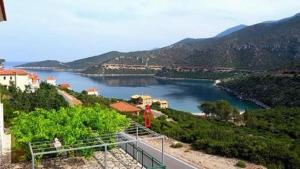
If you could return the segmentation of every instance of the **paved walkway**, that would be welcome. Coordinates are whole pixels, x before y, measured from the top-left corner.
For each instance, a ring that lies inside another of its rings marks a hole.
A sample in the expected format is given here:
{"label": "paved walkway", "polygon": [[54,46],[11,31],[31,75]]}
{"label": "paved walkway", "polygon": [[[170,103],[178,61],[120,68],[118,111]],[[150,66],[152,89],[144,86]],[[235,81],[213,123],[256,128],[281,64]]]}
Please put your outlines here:
{"label": "paved walkway", "polygon": [[73,106],[82,105],[82,102],[73,96],[66,92],[62,90],[57,89],[58,93],[59,94],[64,97],[64,99],[68,102],[70,106]]}

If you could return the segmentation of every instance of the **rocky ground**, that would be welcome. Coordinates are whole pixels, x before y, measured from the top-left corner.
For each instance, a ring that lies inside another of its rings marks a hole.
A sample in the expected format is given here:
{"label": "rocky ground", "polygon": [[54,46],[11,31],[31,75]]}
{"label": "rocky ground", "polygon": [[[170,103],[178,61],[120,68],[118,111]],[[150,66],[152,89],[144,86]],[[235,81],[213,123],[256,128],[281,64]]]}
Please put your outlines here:
{"label": "rocky ground", "polygon": [[[62,158],[61,157],[52,159],[42,160],[41,164],[37,165],[36,166],[37,169],[87,169],[104,168],[104,152],[99,151],[94,154],[90,159],[86,159],[82,157],[78,157]],[[134,159],[129,155],[125,153],[122,149],[117,148],[112,150],[107,153],[107,168],[110,169],[142,169],[142,166]],[[0,166],[1,169],[31,169],[31,163],[29,162],[26,162],[22,163],[1,165]]]}
{"label": "rocky ground", "polygon": [[[235,166],[239,159],[231,158],[227,158],[219,156],[207,154],[202,152],[193,150],[191,146],[188,144],[181,143],[183,146],[180,148],[173,148],[171,147],[172,143],[177,142],[179,142],[169,138],[166,138],[164,142],[164,148],[166,153],[171,155],[192,165],[198,168],[205,169],[238,169],[240,168]],[[144,142],[149,144],[158,149],[160,149],[161,145],[161,141],[159,140],[151,139],[153,140],[144,140]],[[266,167],[247,162],[246,163],[246,169],[266,169]]]}

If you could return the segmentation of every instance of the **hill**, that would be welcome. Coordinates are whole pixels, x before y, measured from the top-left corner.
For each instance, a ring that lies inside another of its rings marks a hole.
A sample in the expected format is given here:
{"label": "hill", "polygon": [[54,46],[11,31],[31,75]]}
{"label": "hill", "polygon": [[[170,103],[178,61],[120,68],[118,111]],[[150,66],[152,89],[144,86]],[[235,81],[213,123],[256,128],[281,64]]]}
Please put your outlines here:
{"label": "hill", "polygon": [[46,61],[32,62],[23,64],[16,66],[19,67],[42,67],[47,68],[45,67],[60,68],[67,68],[67,66],[63,63],[56,60],[44,60]]}
{"label": "hill", "polygon": [[215,37],[219,38],[217,37],[223,37],[228,35],[232,33],[240,30],[248,26],[246,25],[240,24],[242,25],[238,25],[234,27],[228,29],[220,33],[215,36]]}
{"label": "hill", "polygon": [[202,39],[196,39],[188,38],[166,47],[152,50],[123,53],[115,51],[96,56],[78,60],[64,64],[64,66],[74,69],[88,69],[87,73],[92,72],[101,72],[101,65],[105,63],[110,64],[141,65],[158,65],[166,67],[187,67],[210,68],[228,68],[254,70],[294,69],[300,69],[300,14],[277,21],[269,22],[265,22],[249,26],[240,25],[229,29],[212,38]]}

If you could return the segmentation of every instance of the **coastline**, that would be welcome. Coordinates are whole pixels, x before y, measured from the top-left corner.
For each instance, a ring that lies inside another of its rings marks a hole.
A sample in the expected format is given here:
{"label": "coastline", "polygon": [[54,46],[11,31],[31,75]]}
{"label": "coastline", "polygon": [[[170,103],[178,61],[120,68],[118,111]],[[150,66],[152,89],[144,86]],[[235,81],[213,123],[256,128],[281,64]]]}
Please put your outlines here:
{"label": "coastline", "polygon": [[172,78],[168,77],[154,76],[156,75],[152,76],[157,79],[166,80],[185,80],[200,81],[216,81],[212,79],[202,79],[188,78]]}
{"label": "coastline", "polygon": [[63,72],[63,71],[76,73],[76,74],[89,77],[135,77],[152,77],[156,79],[165,80],[182,80],[201,81],[215,81],[214,86],[215,86],[225,91],[230,94],[234,95],[236,97],[241,100],[248,101],[249,101],[255,104],[260,107],[267,109],[272,108],[258,100],[250,98],[247,98],[230,89],[219,85],[220,84],[216,82],[218,80],[210,79],[204,79],[184,78],[177,78],[165,77],[157,76],[154,74],[93,74],[81,73],[79,72],[83,70],[81,69],[69,69],[54,67],[16,67],[18,68],[31,70],[35,70],[54,71]]}
{"label": "coastline", "polygon": [[139,77],[149,77],[147,76],[151,77],[155,75],[153,74],[93,74],[79,73],[75,73],[83,76],[92,77],[126,77],[130,76]]}
{"label": "coastline", "polygon": [[217,85],[215,86],[229,93],[230,94],[234,95],[236,97],[241,100],[249,101],[265,109],[270,109],[271,107],[265,104],[258,100],[250,98],[245,97],[230,89],[219,85]]}

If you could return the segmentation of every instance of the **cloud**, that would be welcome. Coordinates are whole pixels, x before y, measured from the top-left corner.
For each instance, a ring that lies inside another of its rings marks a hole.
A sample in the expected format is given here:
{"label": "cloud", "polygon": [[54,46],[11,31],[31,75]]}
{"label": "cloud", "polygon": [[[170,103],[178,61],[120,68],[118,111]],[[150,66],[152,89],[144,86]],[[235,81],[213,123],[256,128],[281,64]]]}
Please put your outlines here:
{"label": "cloud", "polygon": [[0,24],[0,56],[10,60],[22,60],[26,61],[48,59],[57,59],[65,61],[91,56],[112,50],[128,51],[150,49],[165,46],[187,37],[200,38],[213,36],[226,28],[240,24],[246,24],[250,25],[267,20],[275,20],[293,15],[300,9],[300,3],[296,0],[184,0],[112,0],[108,1],[104,0],[48,0],[38,1],[34,0],[18,1],[13,1],[5,0],[7,11],[8,21]]}

